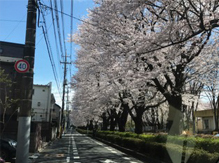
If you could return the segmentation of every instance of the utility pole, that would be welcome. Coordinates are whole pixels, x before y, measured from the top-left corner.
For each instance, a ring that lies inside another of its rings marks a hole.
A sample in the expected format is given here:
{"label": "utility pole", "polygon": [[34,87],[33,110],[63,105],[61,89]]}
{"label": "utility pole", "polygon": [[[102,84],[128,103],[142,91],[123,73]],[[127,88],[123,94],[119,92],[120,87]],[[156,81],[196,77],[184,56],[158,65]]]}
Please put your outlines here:
{"label": "utility pole", "polygon": [[66,80],[67,70],[67,64],[71,64],[68,62],[67,61],[67,54],[65,54],[64,62],[60,62],[63,64],[64,64],[64,71],[63,86],[63,90],[62,101],[62,105],[61,118],[60,131],[61,129],[60,134],[60,138],[62,138],[62,134],[65,126],[64,114],[65,100],[65,88],[67,84],[67,78]]}
{"label": "utility pole", "polygon": [[26,29],[26,34],[24,52],[24,59],[29,62],[30,68],[27,72],[23,74],[22,79],[21,102],[19,114],[19,119],[17,141],[16,159],[16,163],[28,163],[29,153],[30,134],[31,114],[32,100],[33,78],[34,59],[35,55],[35,45],[36,23],[36,1],[34,0],[28,0],[27,18]]}
{"label": "utility pole", "polygon": [[70,120],[69,116],[70,112],[69,107],[69,86],[67,89],[67,99],[66,104],[67,104],[66,108],[67,114],[66,119],[67,117],[67,128],[71,127],[70,126]]}

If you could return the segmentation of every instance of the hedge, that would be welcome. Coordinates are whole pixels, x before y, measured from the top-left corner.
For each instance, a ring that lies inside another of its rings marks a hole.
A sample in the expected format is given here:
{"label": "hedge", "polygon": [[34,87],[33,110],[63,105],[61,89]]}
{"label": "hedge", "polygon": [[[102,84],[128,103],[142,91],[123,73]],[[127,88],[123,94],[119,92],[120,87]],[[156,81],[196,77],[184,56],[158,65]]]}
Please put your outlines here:
{"label": "hedge", "polygon": [[[168,136],[165,134],[141,134],[139,135],[134,133],[126,132],[99,131],[97,131],[96,136],[97,137],[118,145],[123,147],[128,148],[141,153],[147,156],[161,160],[167,162],[171,162],[178,158],[182,158],[182,146],[185,141],[187,142],[186,155],[187,163],[215,163],[219,156],[219,139],[195,137],[175,136]],[[78,130],[78,132],[86,134],[88,132],[85,130]],[[88,134],[93,134],[90,130]],[[170,152],[172,157],[168,156]]]}

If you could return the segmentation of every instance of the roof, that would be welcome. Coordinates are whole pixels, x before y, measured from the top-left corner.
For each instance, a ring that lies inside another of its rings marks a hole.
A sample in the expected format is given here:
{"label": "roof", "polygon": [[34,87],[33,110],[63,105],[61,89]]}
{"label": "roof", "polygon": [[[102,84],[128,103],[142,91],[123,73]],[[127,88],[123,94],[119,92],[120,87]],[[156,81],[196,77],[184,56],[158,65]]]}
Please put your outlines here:
{"label": "roof", "polygon": [[211,117],[215,114],[213,114],[213,109],[209,109],[207,110],[203,110],[195,111],[195,117]]}
{"label": "roof", "polygon": [[16,43],[6,42],[0,41],[0,56],[3,57],[3,56],[6,57],[21,58],[23,58],[24,54],[24,46],[25,46],[24,44],[20,44]]}

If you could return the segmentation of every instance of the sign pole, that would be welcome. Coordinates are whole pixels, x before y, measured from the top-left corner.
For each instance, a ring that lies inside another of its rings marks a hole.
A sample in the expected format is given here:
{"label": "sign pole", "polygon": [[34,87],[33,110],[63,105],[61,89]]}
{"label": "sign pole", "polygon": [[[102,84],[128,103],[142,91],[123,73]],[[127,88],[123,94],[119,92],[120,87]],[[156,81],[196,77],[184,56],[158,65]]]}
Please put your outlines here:
{"label": "sign pole", "polygon": [[[19,122],[18,125],[17,145],[16,156],[16,163],[28,163],[29,153],[30,134],[31,114],[32,100],[33,78],[34,59],[35,55],[35,45],[36,23],[36,1],[34,0],[28,0],[28,4],[26,30],[26,34],[24,52],[24,59],[28,62],[30,66],[29,71],[23,73],[22,79],[21,92],[21,98],[20,109],[18,117]],[[25,69],[25,67],[20,66],[21,70]]]}

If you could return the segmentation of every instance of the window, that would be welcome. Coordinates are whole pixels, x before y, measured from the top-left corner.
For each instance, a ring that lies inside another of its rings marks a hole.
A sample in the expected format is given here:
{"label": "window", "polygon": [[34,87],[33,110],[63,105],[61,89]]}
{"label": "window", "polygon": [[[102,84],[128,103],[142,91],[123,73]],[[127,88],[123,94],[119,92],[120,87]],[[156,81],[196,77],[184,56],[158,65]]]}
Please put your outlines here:
{"label": "window", "polygon": [[204,119],[204,129],[209,129],[209,119]]}

